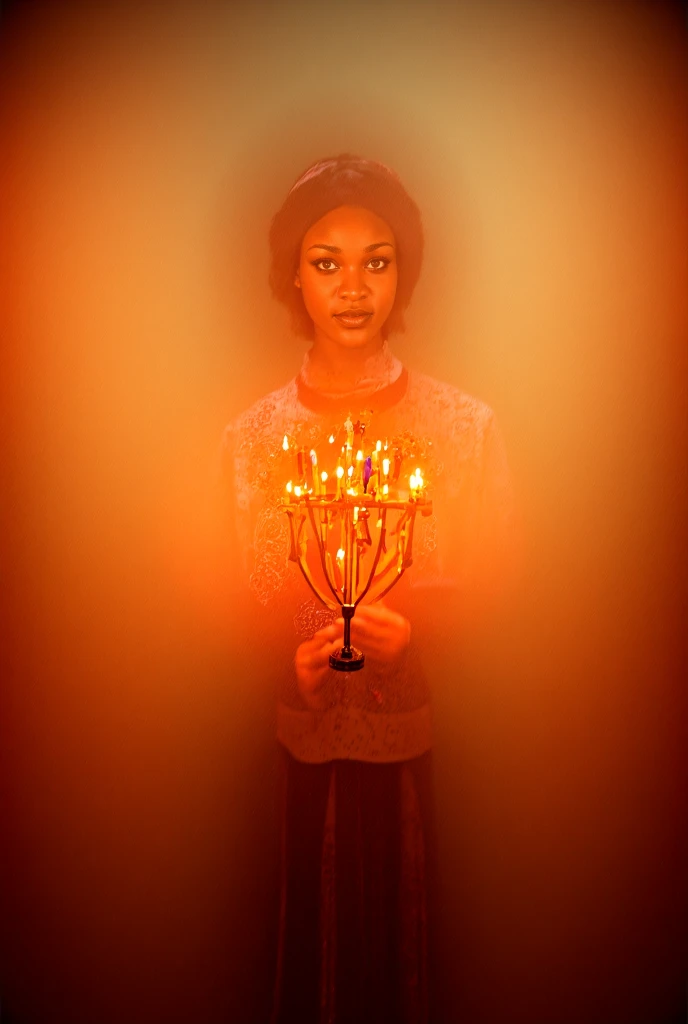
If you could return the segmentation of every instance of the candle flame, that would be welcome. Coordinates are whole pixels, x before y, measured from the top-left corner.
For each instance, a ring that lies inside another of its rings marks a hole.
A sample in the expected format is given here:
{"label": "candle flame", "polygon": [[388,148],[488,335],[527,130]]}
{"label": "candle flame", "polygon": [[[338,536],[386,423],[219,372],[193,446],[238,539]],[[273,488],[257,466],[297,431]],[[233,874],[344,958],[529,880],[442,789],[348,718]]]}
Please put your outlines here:
{"label": "candle flame", "polygon": [[328,475],[326,471],[322,471],[321,474],[321,479],[324,484],[328,480]]}
{"label": "candle flame", "polygon": [[380,451],[382,447],[382,443],[379,439],[376,443],[376,451],[378,452]]}
{"label": "candle flame", "polygon": [[292,493],[293,488],[291,479],[286,485],[286,490],[290,493]]}
{"label": "candle flame", "polygon": [[310,456],[311,460],[313,466],[317,466],[317,455],[315,450],[311,450],[310,452]]}
{"label": "candle flame", "polygon": [[337,560],[343,560],[345,557],[345,553],[344,549],[340,548],[339,548],[336,555]]}
{"label": "candle flame", "polygon": [[360,450],[357,451],[356,460],[358,461],[362,461],[363,459],[363,452]]}
{"label": "candle flame", "polygon": [[344,474],[344,467],[340,466],[339,465],[336,469],[336,474],[337,476],[340,481]]}
{"label": "candle flame", "polygon": [[289,443],[287,435],[285,434],[283,439],[283,443],[282,444],[283,450],[287,451],[289,448]]}
{"label": "candle flame", "polygon": [[378,519],[376,524],[377,528],[381,528],[382,524],[382,518],[378,518]]}
{"label": "candle flame", "polygon": [[300,486],[296,486],[295,488],[294,486],[294,493],[297,497],[301,497],[302,490]]}
{"label": "candle flame", "polygon": [[350,466],[347,472],[348,477],[352,477],[354,469],[353,466]]}
{"label": "candle flame", "polygon": [[334,443],[335,439],[334,435],[332,433],[329,437],[329,443]]}
{"label": "candle flame", "polygon": [[389,458],[383,458],[383,471],[384,475],[388,475],[389,473],[390,466],[390,462]]}
{"label": "candle flame", "polygon": [[389,486],[388,484],[384,484],[382,490],[383,495],[388,495],[389,491]]}

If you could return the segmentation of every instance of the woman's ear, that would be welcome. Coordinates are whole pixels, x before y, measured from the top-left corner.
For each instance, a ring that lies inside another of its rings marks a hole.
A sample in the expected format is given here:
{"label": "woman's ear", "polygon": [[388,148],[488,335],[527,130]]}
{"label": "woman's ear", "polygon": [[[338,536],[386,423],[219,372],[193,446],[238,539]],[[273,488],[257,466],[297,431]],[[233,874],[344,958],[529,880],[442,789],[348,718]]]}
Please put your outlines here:
{"label": "woman's ear", "polygon": [[295,274],[294,283],[296,287],[301,288],[301,286],[299,270],[297,269]]}

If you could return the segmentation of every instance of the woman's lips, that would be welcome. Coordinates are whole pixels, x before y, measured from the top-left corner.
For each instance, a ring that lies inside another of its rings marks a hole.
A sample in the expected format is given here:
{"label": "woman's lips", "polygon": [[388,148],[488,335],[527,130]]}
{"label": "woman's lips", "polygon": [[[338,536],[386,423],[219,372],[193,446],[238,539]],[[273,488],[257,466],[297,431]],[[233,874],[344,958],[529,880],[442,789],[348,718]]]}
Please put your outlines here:
{"label": "woman's lips", "polygon": [[360,311],[355,311],[345,311],[339,314],[334,314],[334,318],[338,320],[343,326],[350,328],[359,328],[365,325],[373,315],[372,312]]}

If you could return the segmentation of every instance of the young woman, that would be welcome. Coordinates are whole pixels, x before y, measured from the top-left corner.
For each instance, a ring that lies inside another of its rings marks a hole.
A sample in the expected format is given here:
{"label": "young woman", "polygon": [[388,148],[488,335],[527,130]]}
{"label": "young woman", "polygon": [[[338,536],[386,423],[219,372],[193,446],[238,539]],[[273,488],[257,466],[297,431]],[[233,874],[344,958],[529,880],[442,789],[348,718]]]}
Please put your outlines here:
{"label": "young woman", "polygon": [[[420,213],[395,173],[380,163],[345,154],[313,164],[294,184],[272,222],[270,282],[274,296],[289,308],[294,332],[310,341],[299,375],[261,400],[225,430],[224,464],[233,495],[231,504],[250,587],[267,614],[277,696],[277,731],[282,767],[282,837],[281,900],[273,1024],[423,1023],[432,1020],[433,932],[435,921],[435,866],[431,774],[431,679],[426,678],[422,656],[458,624],[458,616],[498,586],[508,556],[512,497],[503,446],[492,411],[481,401],[403,366],[388,347],[388,334],[404,329],[403,315],[422,269],[423,237]],[[351,638],[367,655],[364,671],[340,674],[329,667],[329,655],[342,644],[343,620],[316,602],[290,556],[288,522],[282,507],[285,477],[282,443],[285,435],[307,450],[316,449],[347,419],[364,424],[367,438],[415,437],[430,457],[434,515],[417,521],[412,567],[382,602],[357,607]]]}

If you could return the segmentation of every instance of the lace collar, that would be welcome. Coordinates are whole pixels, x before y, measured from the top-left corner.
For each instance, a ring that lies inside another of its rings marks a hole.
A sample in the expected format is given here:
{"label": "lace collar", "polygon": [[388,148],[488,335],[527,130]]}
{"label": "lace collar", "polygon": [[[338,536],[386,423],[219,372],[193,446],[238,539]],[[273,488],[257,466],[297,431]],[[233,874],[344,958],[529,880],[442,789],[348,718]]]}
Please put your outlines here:
{"label": "lace collar", "polygon": [[408,385],[408,370],[402,366],[401,375],[391,383],[367,394],[358,391],[337,396],[332,396],[316,390],[306,385],[300,373],[296,378],[297,395],[300,403],[309,410],[318,413],[347,414],[366,410],[372,412],[383,412],[391,408],[402,400],[406,394]]}

